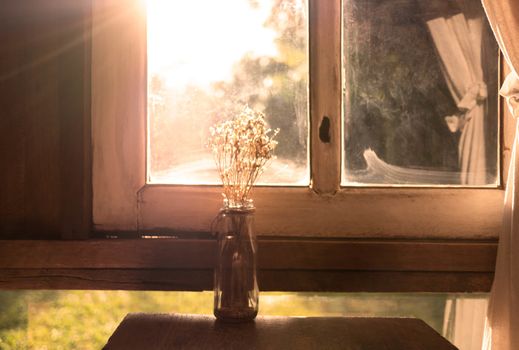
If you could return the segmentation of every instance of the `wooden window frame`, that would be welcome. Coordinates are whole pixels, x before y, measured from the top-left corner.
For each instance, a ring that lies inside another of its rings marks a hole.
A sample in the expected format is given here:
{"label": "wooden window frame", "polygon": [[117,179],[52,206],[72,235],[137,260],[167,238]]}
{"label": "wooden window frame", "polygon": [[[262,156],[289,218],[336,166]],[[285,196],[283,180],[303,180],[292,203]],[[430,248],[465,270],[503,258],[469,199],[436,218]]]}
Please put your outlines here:
{"label": "wooden window frame", "polygon": [[[421,238],[434,239],[495,239],[500,229],[504,188],[395,188],[340,188],[341,156],[341,0],[322,1],[310,0],[309,6],[311,186],[307,187],[259,187],[255,189],[254,198],[257,208],[257,233],[264,236],[303,237]],[[148,234],[170,232],[206,232],[221,205],[220,188],[213,186],[191,186],[151,185],[146,183],[146,93],[146,25],[140,1],[124,2],[95,0],[93,11],[92,66],[93,156],[93,222],[97,231],[135,231]],[[319,138],[319,126],[324,115],[330,119],[330,143],[323,143]]]}
{"label": "wooden window frame", "polygon": [[[81,175],[65,181],[65,203],[79,203],[65,209],[61,236],[64,240],[0,241],[0,289],[116,289],[159,290],[207,290],[212,288],[212,268],[216,250],[214,237],[207,233],[209,223],[221,205],[218,187],[168,186],[145,185],[145,168],[145,97],[134,92],[145,77],[143,47],[143,23],[131,16],[139,10],[139,0],[92,0],[93,23],[89,13],[85,13],[85,73],[92,80],[86,79],[84,126],[84,139],[67,136],[67,145],[84,155],[76,160],[82,164]],[[489,292],[492,281],[501,219],[503,186],[495,189],[367,188],[340,188],[338,173],[340,158],[330,145],[321,144],[315,137],[319,121],[312,119],[312,186],[308,188],[258,188],[255,194],[259,240],[259,281],[261,290],[284,291],[400,292]],[[329,24],[328,15],[341,4],[339,0],[328,1],[310,0],[311,23],[325,23],[326,29],[309,32],[313,52],[327,52],[325,46],[330,44],[336,54],[340,49],[329,40],[335,26]],[[338,99],[332,99],[328,92],[312,89],[311,115],[333,117],[332,144],[340,142]],[[337,88],[340,81],[337,62],[331,67],[324,56],[312,55],[310,77],[312,81]],[[514,120],[507,110],[502,110],[502,166],[508,167],[514,133]],[[106,239],[107,236],[139,237],[143,234],[160,235],[173,231],[175,235],[157,239]],[[70,153],[64,151],[63,164],[70,164]],[[82,183],[84,190],[81,195],[76,192]],[[90,196],[90,179],[93,186],[93,200]],[[90,218],[94,221],[94,230],[90,230]],[[38,236],[28,231],[25,237]],[[87,137],[92,125],[92,139]],[[174,202],[164,201],[174,195]],[[197,235],[187,231],[204,231]],[[321,169],[336,169],[327,173]]]}
{"label": "wooden window frame", "polygon": [[[340,155],[332,149],[340,140],[340,117],[338,55],[332,57],[335,65],[329,65],[325,55],[311,55],[310,78],[313,83],[336,87],[333,93],[311,89],[311,115],[332,118],[331,144],[321,144],[317,138],[318,118],[312,118],[311,139],[313,150],[311,167],[312,185],[308,188],[257,188],[255,195],[259,241],[260,286],[262,290],[290,291],[413,292],[488,292],[492,282],[504,191],[502,186],[494,189],[382,188],[340,188]],[[218,187],[170,186],[146,185],[145,172],[145,98],[136,88],[145,80],[144,22],[131,17],[139,10],[139,0],[93,0],[93,20],[85,72],[91,73],[90,105],[92,133],[93,232],[87,238],[86,229],[76,232],[74,227],[61,233],[63,238],[90,239],[63,241],[3,241],[0,245],[0,289],[127,289],[150,290],[206,290],[212,288],[212,265],[215,252],[215,240],[207,233],[210,222],[221,205]],[[327,17],[340,5],[340,0],[326,1],[310,0],[311,23],[324,23],[326,29],[318,30],[312,24],[309,41],[313,52],[339,52],[340,48],[329,36],[339,39],[337,16],[330,22]],[[504,108],[500,113],[502,120],[502,167],[508,168],[514,129],[513,117]],[[158,235],[173,232],[177,235],[159,239],[92,239],[96,236],[139,237],[143,234]],[[173,202],[164,201],[173,195]],[[321,169],[336,169],[328,173]]]}

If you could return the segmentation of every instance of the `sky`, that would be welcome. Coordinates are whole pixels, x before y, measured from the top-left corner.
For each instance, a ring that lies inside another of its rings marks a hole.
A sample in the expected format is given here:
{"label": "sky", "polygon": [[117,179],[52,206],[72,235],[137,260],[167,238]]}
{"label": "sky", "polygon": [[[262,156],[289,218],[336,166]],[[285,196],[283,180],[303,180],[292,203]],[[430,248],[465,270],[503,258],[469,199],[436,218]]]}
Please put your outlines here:
{"label": "sky", "polygon": [[196,85],[200,87],[209,87],[212,82],[231,79],[233,64],[237,62],[247,53],[251,53],[255,56],[276,56],[276,49],[274,41],[276,32],[263,26],[271,11],[272,0],[258,0],[258,8],[252,8],[247,0],[147,0],[148,46],[148,67],[149,77],[158,72],[165,80],[168,88],[181,90],[187,85]]}

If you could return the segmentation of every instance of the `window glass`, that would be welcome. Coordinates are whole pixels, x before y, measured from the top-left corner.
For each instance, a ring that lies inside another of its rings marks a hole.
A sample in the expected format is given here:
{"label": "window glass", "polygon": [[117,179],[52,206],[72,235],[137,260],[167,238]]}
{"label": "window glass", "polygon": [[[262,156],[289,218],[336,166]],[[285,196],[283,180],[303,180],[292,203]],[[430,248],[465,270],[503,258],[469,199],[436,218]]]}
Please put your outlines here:
{"label": "window glass", "polygon": [[148,0],[147,6],[148,54],[148,183],[211,184],[219,182],[211,150],[205,146],[210,126],[219,121],[229,119],[246,105],[265,114],[270,127],[282,129],[277,137],[279,144],[275,153],[277,157],[259,179],[259,183],[276,184],[309,185],[308,156],[308,62],[307,5],[305,0],[234,0],[218,1],[210,0],[190,1]]}
{"label": "window glass", "polygon": [[[201,314],[212,314],[213,292],[163,292],[141,291],[0,291],[0,349],[101,349],[126,315],[131,312]],[[421,319],[438,332],[450,340],[461,349],[480,349],[486,312],[488,296],[484,294],[393,293],[275,293],[267,292],[260,295],[260,316],[316,316],[379,317],[413,317]]]}
{"label": "window glass", "polygon": [[400,0],[396,1],[378,0],[346,0],[343,6],[344,149],[343,154],[343,185],[452,185],[475,186],[496,185],[498,180],[498,109],[497,104],[498,50],[479,0]]}

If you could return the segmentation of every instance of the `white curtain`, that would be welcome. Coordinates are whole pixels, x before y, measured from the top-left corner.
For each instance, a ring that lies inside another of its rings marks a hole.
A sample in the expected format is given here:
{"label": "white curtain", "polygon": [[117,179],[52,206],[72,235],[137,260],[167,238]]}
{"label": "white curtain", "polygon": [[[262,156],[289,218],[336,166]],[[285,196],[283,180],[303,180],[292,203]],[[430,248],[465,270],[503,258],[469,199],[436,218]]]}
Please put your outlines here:
{"label": "white curtain", "polygon": [[461,350],[480,350],[482,343],[485,318],[488,302],[486,298],[461,295],[458,295],[447,299],[444,317],[443,335],[447,337],[453,344]]}
{"label": "white curtain", "polygon": [[[488,310],[483,349],[502,350],[519,350],[519,208],[519,186],[518,131],[516,126],[516,131],[507,183],[504,208],[503,227],[500,235],[495,275]],[[505,81],[500,93],[506,98],[510,110],[515,118],[519,117],[519,78],[517,74],[519,67],[519,0],[482,0],[488,18],[501,49],[512,71]]]}
{"label": "white curtain", "polygon": [[[505,197],[503,228],[500,236],[494,281],[488,310],[483,349],[504,350],[512,350],[519,349],[519,233],[518,229],[519,221],[519,212],[518,208],[519,202],[519,162],[517,150],[518,138],[517,125],[513,147]],[[501,92],[509,101],[511,110],[515,110],[514,117],[518,117],[517,99],[519,99],[519,79],[514,71],[506,79]]]}
{"label": "white curtain", "polygon": [[479,17],[471,18],[465,16],[465,7],[475,3],[461,0],[456,0],[462,12],[448,17],[438,17],[427,21],[427,25],[442,63],[443,72],[448,86],[460,112],[458,115],[449,116],[445,118],[451,132],[461,131],[461,136],[459,144],[459,161],[461,173],[461,184],[482,185],[487,183],[486,174],[485,133],[484,128],[485,106],[487,95],[487,89],[484,79],[481,56],[483,28],[483,18]]}

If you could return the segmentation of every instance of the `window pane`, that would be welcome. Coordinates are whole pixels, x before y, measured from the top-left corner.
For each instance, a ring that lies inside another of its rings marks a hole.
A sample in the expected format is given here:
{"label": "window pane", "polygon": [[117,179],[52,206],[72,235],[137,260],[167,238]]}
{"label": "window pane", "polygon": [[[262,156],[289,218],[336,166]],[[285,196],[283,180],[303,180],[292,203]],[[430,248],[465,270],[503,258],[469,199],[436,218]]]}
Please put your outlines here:
{"label": "window pane", "polygon": [[213,184],[219,181],[211,151],[206,146],[209,127],[220,121],[229,119],[246,105],[264,113],[271,128],[280,128],[279,143],[275,153],[277,157],[259,179],[259,183],[278,184],[307,185],[309,181],[307,140],[308,136],[308,67],[307,6],[305,0],[237,0],[219,1],[209,0],[191,1],[147,0],[148,34],[148,114],[149,136],[148,165],[149,183]]}
{"label": "window pane", "polygon": [[[155,313],[212,314],[213,292],[102,291],[55,291],[0,291],[0,349],[101,349],[126,315],[134,312]],[[488,294],[393,293],[262,293],[260,297],[260,316],[363,317],[413,317],[421,319],[461,349],[481,349],[488,298]]]}
{"label": "window pane", "polygon": [[343,185],[365,185],[369,184],[392,185],[454,185],[475,186],[496,185],[498,180],[498,120],[497,107],[498,49],[488,25],[479,0],[400,0],[396,1],[378,0],[349,0],[344,2],[343,70],[344,74],[344,152]]}

